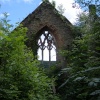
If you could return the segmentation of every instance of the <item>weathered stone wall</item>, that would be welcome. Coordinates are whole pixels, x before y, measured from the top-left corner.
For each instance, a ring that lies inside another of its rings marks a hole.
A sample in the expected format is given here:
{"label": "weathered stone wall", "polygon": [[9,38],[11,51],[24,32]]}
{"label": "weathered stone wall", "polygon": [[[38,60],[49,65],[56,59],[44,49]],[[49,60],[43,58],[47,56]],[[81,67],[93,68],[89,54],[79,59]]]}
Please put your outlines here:
{"label": "weathered stone wall", "polygon": [[[71,45],[73,37],[72,36],[72,32],[71,28],[72,26],[70,22],[68,20],[58,13],[56,9],[49,3],[42,3],[35,11],[23,20],[22,24],[28,28],[28,30],[27,35],[29,39],[31,42],[30,44],[27,44],[34,48],[32,45],[34,44],[32,43],[33,41],[32,39],[36,39],[34,41],[37,41],[37,38],[40,34],[39,35],[39,31],[45,27],[47,27],[51,32],[54,37],[55,37],[57,50],[57,60],[63,62],[64,60],[64,59],[59,53],[60,50],[62,50],[66,49]],[[36,38],[32,38],[34,35]]]}

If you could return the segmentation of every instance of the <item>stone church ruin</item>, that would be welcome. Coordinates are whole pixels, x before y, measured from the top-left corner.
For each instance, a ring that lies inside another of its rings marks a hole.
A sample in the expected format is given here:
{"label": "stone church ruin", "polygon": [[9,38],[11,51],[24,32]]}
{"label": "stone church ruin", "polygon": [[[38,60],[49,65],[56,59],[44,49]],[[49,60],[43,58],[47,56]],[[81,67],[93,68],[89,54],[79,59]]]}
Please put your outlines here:
{"label": "stone church ruin", "polygon": [[49,64],[53,62],[58,62],[63,68],[64,63],[68,62],[66,60],[60,53],[61,50],[65,50],[69,48],[71,44],[73,39],[72,34],[72,25],[63,15],[59,14],[59,13],[55,8],[50,2],[42,2],[44,3],[40,4],[38,8],[30,14],[20,23],[24,24],[22,25],[28,28],[28,30],[27,34],[28,40],[26,44],[29,48],[30,46],[33,51],[34,55],[39,55],[38,60],[40,60],[43,65],[44,62]]}

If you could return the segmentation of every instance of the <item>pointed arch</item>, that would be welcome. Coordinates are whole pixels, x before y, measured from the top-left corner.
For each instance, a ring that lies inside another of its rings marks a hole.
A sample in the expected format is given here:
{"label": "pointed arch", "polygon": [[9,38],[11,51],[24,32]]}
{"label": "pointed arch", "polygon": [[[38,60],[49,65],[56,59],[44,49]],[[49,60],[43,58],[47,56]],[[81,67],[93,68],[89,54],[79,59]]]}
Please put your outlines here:
{"label": "pointed arch", "polygon": [[47,61],[51,62],[52,61],[56,61],[56,41],[54,36],[51,30],[46,26],[44,27],[38,32],[37,37],[38,50],[37,51],[38,56],[38,60],[41,60],[43,63],[43,61]]}

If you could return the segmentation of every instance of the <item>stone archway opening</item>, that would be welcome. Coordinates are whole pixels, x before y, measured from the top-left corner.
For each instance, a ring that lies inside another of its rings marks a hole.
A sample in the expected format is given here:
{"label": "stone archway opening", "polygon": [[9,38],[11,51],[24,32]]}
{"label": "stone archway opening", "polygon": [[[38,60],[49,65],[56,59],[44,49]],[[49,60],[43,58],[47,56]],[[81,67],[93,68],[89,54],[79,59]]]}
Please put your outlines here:
{"label": "stone archway opening", "polygon": [[56,48],[55,39],[53,35],[50,31],[51,30],[45,29],[41,31],[40,31],[37,43],[38,43],[38,48],[37,52],[38,56],[38,61],[39,59],[42,63],[43,65],[44,62],[48,62],[49,66],[51,63],[51,62],[55,62],[56,60]]}

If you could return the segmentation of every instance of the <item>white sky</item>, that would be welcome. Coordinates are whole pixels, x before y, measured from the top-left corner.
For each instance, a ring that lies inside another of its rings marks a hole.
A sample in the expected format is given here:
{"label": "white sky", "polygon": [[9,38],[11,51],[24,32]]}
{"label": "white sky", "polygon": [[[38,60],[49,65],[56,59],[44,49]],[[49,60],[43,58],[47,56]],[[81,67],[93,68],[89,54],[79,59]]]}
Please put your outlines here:
{"label": "white sky", "polygon": [[[77,17],[77,13],[78,14],[82,12],[82,10],[77,8],[73,8],[72,5],[74,2],[74,0],[54,0],[56,3],[56,8],[61,4],[62,4],[64,9],[65,9],[65,11],[63,15],[72,23],[74,24],[75,21]],[[51,2],[53,0],[48,0]],[[78,4],[77,3],[77,5],[78,5]]]}

